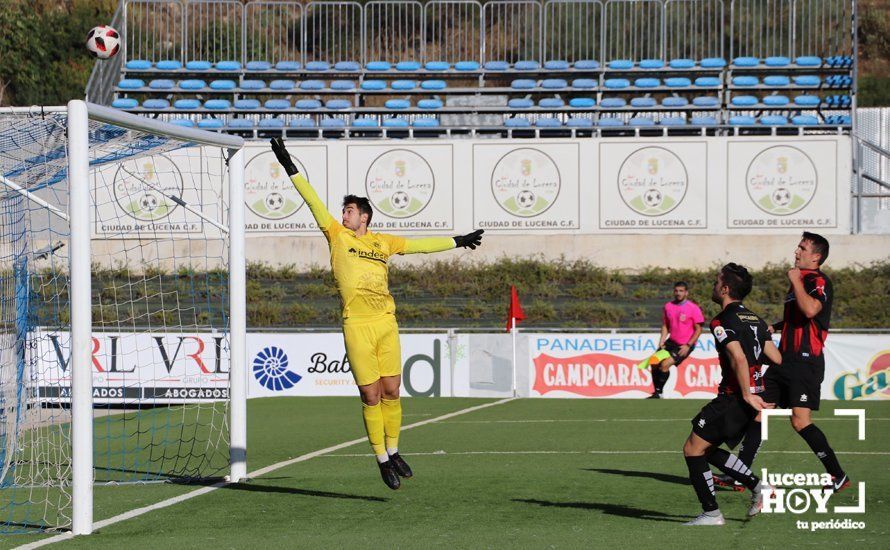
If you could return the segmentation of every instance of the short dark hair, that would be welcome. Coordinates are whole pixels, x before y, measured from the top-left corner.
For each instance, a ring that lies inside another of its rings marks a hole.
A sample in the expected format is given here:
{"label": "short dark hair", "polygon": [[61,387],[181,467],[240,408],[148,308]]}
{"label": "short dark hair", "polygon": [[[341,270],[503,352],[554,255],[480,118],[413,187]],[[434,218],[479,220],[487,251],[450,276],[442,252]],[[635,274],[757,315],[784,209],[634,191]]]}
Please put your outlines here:
{"label": "short dark hair", "polygon": [[678,287],[682,287],[687,290],[688,290],[688,284],[684,281],[678,281],[673,284],[674,288]]}
{"label": "short dark hair", "polygon": [[724,285],[728,287],[730,297],[737,300],[742,300],[751,292],[753,284],[753,278],[744,266],[734,263],[728,263],[721,268],[721,279]]}
{"label": "short dark hair", "polygon": [[820,254],[819,266],[827,259],[829,253],[829,241],[824,237],[815,233],[804,231],[802,237],[802,239],[812,243],[813,252]]}
{"label": "short dark hair", "polygon": [[359,210],[361,214],[368,214],[368,220],[367,225],[370,226],[373,215],[373,212],[370,201],[365,197],[361,197],[352,194],[344,196],[342,207],[345,207],[350,204],[354,204]]}

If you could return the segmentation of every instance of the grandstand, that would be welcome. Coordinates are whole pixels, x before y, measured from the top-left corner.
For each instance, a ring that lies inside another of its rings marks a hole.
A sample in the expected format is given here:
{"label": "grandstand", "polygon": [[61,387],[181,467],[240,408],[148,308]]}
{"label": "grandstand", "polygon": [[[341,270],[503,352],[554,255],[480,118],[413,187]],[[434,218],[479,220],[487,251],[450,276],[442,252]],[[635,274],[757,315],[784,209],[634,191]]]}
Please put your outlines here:
{"label": "grandstand", "polygon": [[788,135],[849,133],[855,106],[856,64],[852,3],[839,0],[520,0],[347,1],[123,0],[112,23],[126,38],[121,56],[96,66],[87,89],[88,100],[183,125],[253,137],[434,137],[439,136],[570,137],[648,135]]}

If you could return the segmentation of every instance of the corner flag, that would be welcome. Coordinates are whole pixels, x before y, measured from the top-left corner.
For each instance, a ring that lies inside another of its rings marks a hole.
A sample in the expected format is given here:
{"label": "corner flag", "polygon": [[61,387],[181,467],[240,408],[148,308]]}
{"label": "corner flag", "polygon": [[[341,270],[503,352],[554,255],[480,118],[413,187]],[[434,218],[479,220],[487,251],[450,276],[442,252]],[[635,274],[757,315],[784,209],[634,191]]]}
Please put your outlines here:
{"label": "corner flag", "polygon": [[507,322],[506,327],[506,332],[511,332],[513,327],[515,327],[518,323],[526,318],[520,303],[515,285],[511,285],[511,297]]}

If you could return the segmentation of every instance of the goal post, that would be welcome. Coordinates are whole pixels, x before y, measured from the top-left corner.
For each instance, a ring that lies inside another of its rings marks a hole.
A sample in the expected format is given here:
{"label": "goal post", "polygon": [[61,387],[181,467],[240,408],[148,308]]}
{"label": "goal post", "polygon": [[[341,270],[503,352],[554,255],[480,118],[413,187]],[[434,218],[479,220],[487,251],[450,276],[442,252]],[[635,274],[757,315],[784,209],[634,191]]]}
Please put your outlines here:
{"label": "goal post", "polygon": [[244,141],[239,137],[177,126],[76,100],[61,108],[0,109],[0,468],[0,533],[68,528],[78,535],[93,531],[93,488],[108,484],[175,482],[215,479],[237,482],[246,478],[246,272],[244,232]]}

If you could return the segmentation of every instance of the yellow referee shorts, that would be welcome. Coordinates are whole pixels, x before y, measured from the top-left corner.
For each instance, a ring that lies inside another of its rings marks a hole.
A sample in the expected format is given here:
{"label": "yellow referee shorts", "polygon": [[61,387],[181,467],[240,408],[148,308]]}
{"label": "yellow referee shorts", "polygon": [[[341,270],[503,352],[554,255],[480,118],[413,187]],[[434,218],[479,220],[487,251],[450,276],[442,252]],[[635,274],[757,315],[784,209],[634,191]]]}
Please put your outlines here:
{"label": "yellow referee shorts", "polygon": [[344,321],[343,329],[346,352],[352,373],[357,385],[362,386],[371,384],[383,377],[400,375],[402,363],[398,326],[394,315],[383,315],[365,319],[350,318]]}

